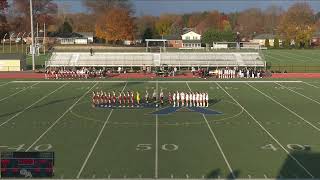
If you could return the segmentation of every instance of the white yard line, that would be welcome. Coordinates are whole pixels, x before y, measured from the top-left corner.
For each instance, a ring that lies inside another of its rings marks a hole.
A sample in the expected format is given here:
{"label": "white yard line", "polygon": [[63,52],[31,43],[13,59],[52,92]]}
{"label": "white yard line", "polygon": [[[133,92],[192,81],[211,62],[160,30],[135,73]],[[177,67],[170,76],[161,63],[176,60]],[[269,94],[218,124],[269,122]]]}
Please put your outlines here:
{"label": "white yard line", "polygon": [[[229,170],[231,174],[234,179],[236,178],[235,174],[233,173],[233,169],[232,169],[230,164],[228,160],[225,155],[224,151],[223,151],[217,138],[215,135],[215,134],[209,124],[207,119],[203,113],[202,115],[211,133],[212,137],[213,137],[216,144],[225,162],[228,167]],[[187,81],[186,83],[190,91],[192,92],[192,90],[189,85]]]}
{"label": "white yard line", "polygon": [[1,84],[0,83],[0,87],[3,86],[4,86],[10,83],[10,80],[9,82]]}
{"label": "white yard line", "polygon": [[[155,134],[156,132],[155,147],[155,177],[157,180],[158,176],[158,116],[156,113],[156,130]],[[156,99],[158,103],[158,89],[159,85],[158,84],[158,80],[156,83],[157,99]],[[156,111],[158,111],[158,108],[156,108]]]}
{"label": "white yard line", "polygon": [[[76,178],[79,179],[88,161],[96,146],[96,145],[98,142],[106,126],[109,121],[110,118],[113,112],[113,109],[112,109],[109,114],[100,131],[96,139],[95,140],[95,141],[90,150],[78,173]],[[126,83],[121,92],[122,93],[125,89],[127,85],[127,83]]]}
{"label": "white yard line", "polygon": [[230,164],[225,155],[225,154],[222,149],[219,142],[214,133],[208,122],[208,121],[205,116],[206,115],[202,114],[205,121],[210,131],[213,138],[214,138],[215,142],[217,145],[220,152],[223,157],[224,160],[227,165],[229,170],[232,175],[232,176],[235,180],[236,176],[234,174]]}
{"label": "white yard line", "polygon": [[157,180],[158,176],[158,116],[156,113],[156,136],[155,151],[155,177]]}
{"label": "white yard line", "polygon": [[0,103],[1,102],[7,99],[20,93],[30,88],[31,88],[36,85],[40,83],[41,82],[36,82],[36,83],[28,87],[14,93],[4,98],[0,99]]}
{"label": "white yard line", "polygon": [[297,94],[307,99],[320,105],[320,102],[309,97],[304,95],[305,94],[300,93],[289,88],[281,84],[277,83],[274,84],[276,84],[287,89],[288,90]]}
{"label": "white yard line", "polygon": [[247,82],[254,83],[272,83],[277,82],[282,83],[280,82],[287,83],[302,83],[302,81],[298,80],[293,81],[289,81],[283,80],[284,81],[274,80],[276,81],[268,80],[258,80],[254,79],[250,80],[244,80],[240,79],[236,81],[235,80],[225,81],[227,80],[222,80],[216,79],[218,80],[199,81],[196,80],[192,81],[179,80],[165,81],[159,80],[161,81],[12,81],[15,83],[34,83],[38,82],[45,83],[64,83],[68,82],[73,83],[94,83],[98,82],[99,83],[124,83],[128,82],[137,83],[154,83],[158,82],[159,83],[187,83],[185,82],[194,83],[208,83],[212,82],[231,83],[249,83]]}
{"label": "white yard line", "polygon": [[263,126],[262,125],[259,121],[248,112],[238,101],[223,88],[222,87],[220,84],[216,83],[219,87],[222,90],[236,103],[253,119],[251,120],[254,120],[264,132],[268,134],[274,141],[275,142],[286,152],[288,156],[292,158],[297,164],[298,165],[312,178],[314,178],[314,176],[300,163],[301,162],[297,160],[276,138]]}
{"label": "white yard line", "polygon": [[11,117],[7,120],[0,124],[0,127],[4,125],[12,120],[17,117],[24,112],[29,109],[33,106],[49,96],[59,90],[64,87],[67,83],[63,85],[53,91],[46,95],[41,98],[27,107],[21,111],[17,113],[13,116]]}
{"label": "white yard line", "polygon": [[315,88],[320,88],[320,87],[317,86],[306,82],[301,82]]}
{"label": "white yard line", "polygon": [[50,127],[45,130],[47,131],[45,131],[30,145],[26,151],[29,151],[34,145],[40,141],[40,139],[44,136],[59,122],[68,112],[72,110],[75,105],[89,93],[98,83],[96,83],[86,92],[73,104],[55,121]]}
{"label": "white yard line", "polygon": [[301,116],[299,115],[295,112],[282,104],[274,99],[263,92],[259,90],[251,85],[247,83],[248,87],[249,86],[263,95],[271,100],[285,109],[294,115],[308,124],[316,130],[320,132],[320,128],[319,128],[311,123],[311,122],[308,121]]}

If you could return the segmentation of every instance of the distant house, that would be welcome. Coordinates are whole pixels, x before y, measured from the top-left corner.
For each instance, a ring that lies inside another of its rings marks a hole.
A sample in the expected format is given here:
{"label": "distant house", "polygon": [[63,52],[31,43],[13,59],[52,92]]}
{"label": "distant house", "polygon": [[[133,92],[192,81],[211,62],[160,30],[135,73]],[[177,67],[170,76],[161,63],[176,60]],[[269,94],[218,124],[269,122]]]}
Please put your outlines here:
{"label": "distant house", "polygon": [[192,31],[188,31],[182,35],[181,34],[182,42],[182,48],[180,49],[200,49],[201,47],[201,35],[191,30]]}
{"label": "distant house", "polygon": [[63,34],[61,38],[60,36],[58,39],[59,40],[61,44],[65,45],[78,44],[88,44],[93,43],[93,33],[83,32],[74,32],[76,33],[67,34]]}
{"label": "distant house", "polygon": [[312,38],[312,41],[311,42],[313,46],[320,46],[320,31],[319,31],[315,33],[314,34]]}
{"label": "distant house", "polygon": [[[250,42],[259,44],[261,46],[265,46],[265,40],[268,39],[269,39],[269,44],[272,48],[274,45],[274,40],[276,36],[277,35],[271,34],[261,34],[256,36],[251,40],[250,41]],[[282,42],[280,39],[279,42],[280,46],[282,43]]]}
{"label": "distant house", "polygon": [[182,48],[182,43],[183,45],[182,41],[181,36],[177,35],[171,35],[167,36],[162,37],[167,40],[167,47],[180,48]]}

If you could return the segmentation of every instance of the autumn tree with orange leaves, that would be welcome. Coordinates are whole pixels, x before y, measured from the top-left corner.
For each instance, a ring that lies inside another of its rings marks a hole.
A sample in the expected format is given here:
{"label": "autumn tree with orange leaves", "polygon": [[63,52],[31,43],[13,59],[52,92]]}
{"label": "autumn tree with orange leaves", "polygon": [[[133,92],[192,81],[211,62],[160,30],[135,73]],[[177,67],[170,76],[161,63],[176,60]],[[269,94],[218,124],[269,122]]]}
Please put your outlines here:
{"label": "autumn tree with orange leaves", "polygon": [[104,14],[99,18],[95,26],[96,36],[99,38],[104,39],[109,42],[116,43],[120,41],[127,40],[133,40],[134,38],[134,21],[132,17],[131,18],[130,13],[127,9],[115,7],[115,8],[110,9]]}

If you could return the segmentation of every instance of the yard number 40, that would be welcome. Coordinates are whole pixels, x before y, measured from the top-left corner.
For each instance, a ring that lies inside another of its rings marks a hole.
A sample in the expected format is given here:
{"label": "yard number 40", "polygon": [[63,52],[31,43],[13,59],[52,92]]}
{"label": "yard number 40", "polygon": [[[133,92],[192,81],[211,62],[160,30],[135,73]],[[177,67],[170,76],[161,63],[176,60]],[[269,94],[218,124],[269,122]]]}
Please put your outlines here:
{"label": "yard number 40", "polygon": [[[294,144],[287,144],[287,148],[290,150],[300,151],[304,151],[310,149],[310,145],[306,145]],[[266,145],[261,147],[261,149],[268,150],[276,151],[279,149],[277,148],[272,144],[268,144]]]}
{"label": "yard number 40", "polygon": [[[163,144],[162,146],[161,144],[161,149],[165,151],[175,151],[179,149],[178,145],[174,144]],[[147,151],[152,150],[152,144],[139,144],[136,146],[136,150],[139,151]]]}

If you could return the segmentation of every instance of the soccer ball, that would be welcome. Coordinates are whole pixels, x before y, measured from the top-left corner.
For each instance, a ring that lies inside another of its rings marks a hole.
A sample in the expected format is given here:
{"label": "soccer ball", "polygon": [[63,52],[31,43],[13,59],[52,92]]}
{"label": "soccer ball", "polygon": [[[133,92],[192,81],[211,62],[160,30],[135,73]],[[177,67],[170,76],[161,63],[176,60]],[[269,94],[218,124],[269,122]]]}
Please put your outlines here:
{"label": "soccer ball", "polygon": [[156,104],[156,107],[158,107],[158,104]]}

